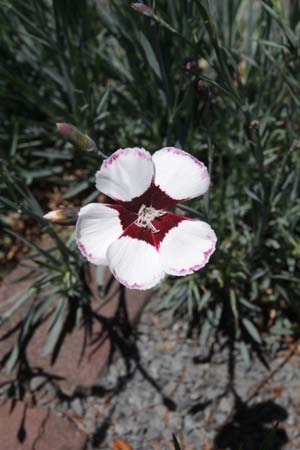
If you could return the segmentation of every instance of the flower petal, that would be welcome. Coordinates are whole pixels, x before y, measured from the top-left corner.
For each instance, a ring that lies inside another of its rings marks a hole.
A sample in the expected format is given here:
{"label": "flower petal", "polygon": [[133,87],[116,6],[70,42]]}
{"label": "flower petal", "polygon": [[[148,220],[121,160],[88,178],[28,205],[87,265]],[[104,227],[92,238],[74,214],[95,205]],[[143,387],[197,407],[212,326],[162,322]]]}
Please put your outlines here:
{"label": "flower petal", "polygon": [[215,234],[210,225],[202,221],[186,219],[180,222],[167,233],[160,244],[159,253],[161,260],[162,266],[166,273],[178,276],[189,274],[204,267],[207,263],[211,254],[214,252],[217,239]]}
{"label": "flower petal", "polygon": [[97,189],[117,201],[128,202],[135,198],[140,196],[150,187],[154,174],[154,165],[150,153],[142,148],[127,148],[120,149],[114,153],[107,159],[103,163],[100,169],[96,174],[96,185]]}
{"label": "flower petal", "polygon": [[[154,181],[156,186],[157,186],[174,201],[177,200],[177,202],[193,198],[203,194],[207,191],[210,181],[206,166],[192,155],[174,147],[166,147],[156,152],[155,152],[152,158],[155,166],[155,177]],[[161,209],[167,207],[159,205]]]}
{"label": "flower petal", "polygon": [[143,228],[138,227],[134,224],[127,228],[123,236],[109,246],[107,254],[107,258],[110,269],[119,282],[129,288],[143,290],[152,288],[166,275],[162,269],[160,259],[157,251],[152,243],[151,232]]}
{"label": "flower petal", "polygon": [[164,215],[153,220],[152,223],[156,230],[155,233],[152,233],[152,240],[153,244],[159,252],[160,245],[164,238],[169,232],[172,229],[178,226],[181,221],[188,220],[184,217],[176,214],[170,213],[165,213]]}
{"label": "flower petal", "polygon": [[124,208],[120,206],[97,204],[99,203],[93,203],[87,205],[80,209],[76,226],[76,238],[77,244],[82,254],[91,262],[97,265],[106,264],[106,253],[109,246],[113,241],[117,240],[124,230],[136,217]]}

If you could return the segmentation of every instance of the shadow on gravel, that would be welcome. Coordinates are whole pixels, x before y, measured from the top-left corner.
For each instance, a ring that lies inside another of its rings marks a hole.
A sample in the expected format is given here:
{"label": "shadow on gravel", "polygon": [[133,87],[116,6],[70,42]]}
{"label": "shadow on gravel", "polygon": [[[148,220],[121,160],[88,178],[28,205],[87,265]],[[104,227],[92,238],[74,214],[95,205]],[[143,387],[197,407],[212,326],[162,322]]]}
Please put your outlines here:
{"label": "shadow on gravel", "polygon": [[[253,393],[243,400],[236,391],[236,359],[235,346],[233,340],[228,340],[228,359],[227,363],[228,377],[228,384],[224,394],[231,392],[234,397],[234,402],[233,409],[226,421],[220,428],[214,440],[215,450],[225,449],[236,450],[281,450],[288,441],[287,433],[282,429],[277,428],[278,423],[286,420],[288,416],[286,409],[270,400],[258,403],[254,403],[250,404],[255,394],[263,385],[265,380],[260,387],[256,388]],[[263,358],[260,357],[260,350],[256,354],[264,366],[268,369],[270,369],[268,362]],[[277,368],[284,366],[287,359]]]}
{"label": "shadow on gravel", "polygon": [[[232,410],[223,424],[219,427],[214,440],[214,450],[281,450],[288,441],[288,436],[284,429],[278,428],[278,423],[286,421],[288,414],[286,410],[281,406],[270,400],[259,403],[251,403],[257,393],[270,378],[287,363],[292,353],[289,353],[285,359],[275,368],[271,369],[267,360],[263,357],[260,347],[252,346],[252,350],[256,355],[260,361],[268,371],[266,375],[258,382],[258,386],[254,386],[254,391],[244,399],[242,399],[236,389],[236,369],[237,367],[235,341],[229,332],[220,353],[227,349],[227,356],[226,360],[227,368],[227,382],[222,393],[216,397],[213,402],[216,406],[223,397],[233,396],[234,400]],[[215,340],[206,352],[194,357],[194,364],[200,364],[211,363],[215,352]],[[202,402],[188,412],[193,413],[205,409],[209,402]]]}
{"label": "shadow on gravel", "polygon": [[238,398],[235,404],[233,413],[223,426],[219,430],[218,434],[215,438],[214,443],[216,449],[245,450],[257,450],[262,449],[263,442],[269,441],[267,448],[271,450],[281,450],[288,440],[285,430],[274,428],[274,424],[281,422],[286,420],[288,416],[287,411],[279,405],[271,401],[266,401],[248,406]]}
{"label": "shadow on gravel", "polygon": [[[161,396],[163,404],[171,411],[175,411],[178,407],[173,400],[164,394],[162,387],[156,381],[147,371],[143,366],[141,361],[141,357],[137,343],[137,337],[135,328],[131,323],[128,316],[127,306],[125,294],[126,290],[123,285],[119,285],[119,293],[118,308],[114,317],[108,319],[94,313],[94,318],[100,321],[103,330],[98,338],[101,346],[102,339],[109,339],[111,346],[110,351],[109,362],[110,364],[116,351],[120,354],[124,361],[126,369],[126,374],[119,378],[115,391],[116,393],[120,392],[134,375],[137,370]],[[107,290],[109,289],[112,282],[110,279]]]}
{"label": "shadow on gravel", "polygon": [[[101,397],[104,391],[111,398],[115,397],[126,388],[127,385],[138,371],[143,377],[160,395],[164,406],[170,411],[175,411],[177,407],[176,403],[169,397],[164,394],[163,389],[144,367],[137,343],[138,340],[135,327],[130,320],[127,307],[126,294],[126,290],[123,285],[118,285],[118,305],[116,313],[110,318],[104,317],[96,313],[93,314],[93,319],[99,321],[101,325],[102,331],[96,338],[94,344],[96,344],[94,351],[98,350],[97,342],[100,348],[107,338],[110,343],[109,364],[111,363],[116,352],[120,354],[124,361],[126,369],[125,375],[120,376],[112,389],[108,390],[99,386]],[[110,427],[113,414],[113,409],[110,414],[99,426],[91,438],[92,446],[100,446],[105,440],[108,428]],[[116,283],[112,276],[106,285],[105,296],[109,292]]]}

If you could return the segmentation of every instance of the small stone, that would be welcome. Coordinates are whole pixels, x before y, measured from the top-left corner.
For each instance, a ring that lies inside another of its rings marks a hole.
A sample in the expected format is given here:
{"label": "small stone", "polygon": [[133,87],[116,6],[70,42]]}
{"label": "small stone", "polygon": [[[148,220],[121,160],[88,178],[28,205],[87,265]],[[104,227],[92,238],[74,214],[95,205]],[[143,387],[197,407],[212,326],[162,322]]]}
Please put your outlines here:
{"label": "small stone", "polygon": [[224,413],[228,413],[227,414],[231,412],[233,405],[231,400],[225,397],[223,397],[220,402],[219,407],[218,409]]}
{"label": "small stone", "polygon": [[30,390],[33,391],[37,390],[38,389],[44,384],[47,382],[47,378],[43,376],[35,376],[37,377],[33,377],[30,382]]}
{"label": "small stone", "polygon": [[159,439],[161,435],[161,429],[154,428],[152,425],[147,431],[145,437],[146,438],[145,442],[157,439]]}
{"label": "small stone", "polygon": [[185,397],[185,398],[179,400],[177,404],[178,411],[183,412],[189,409],[193,406],[193,403],[189,397]]}
{"label": "small stone", "polygon": [[177,322],[176,321],[172,327],[172,331],[174,332],[178,332],[180,328],[180,324]]}
{"label": "small stone", "polygon": [[187,414],[184,418],[184,428],[186,431],[187,432],[191,431],[195,427],[195,423],[192,417],[188,415]]}
{"label": "small stone", "polygon": [[81,400],[79,398],[75,398],[75,399],[71,401],[70,406],[73,412],[78,416],[82,416],[84,415],[84,411]]}
{"label": "small stone", "polygon": [[199,392],[193,390],[194,391],[190,394],[190,398],[191,400],[195,400],[199,399]]}
{"label": "small stone", "polygon": [[152,377],[157,378],[159,377],[160,362],[157,360],[153,360],[150,366],[150,373]]}
{"label": "small stone", "polygon": [[173,432],[179,430],[177,431],[181,430],[182,424],[182,418],[177,414],[171,414],[169,418],[168,424],[168,428]]}
{"label": "small stone", "polygon": [[115,434],[120,436],[124,436],[126,432],[126,430],[123,423],[122,422],[118,422],[120,423],[115,424]]}

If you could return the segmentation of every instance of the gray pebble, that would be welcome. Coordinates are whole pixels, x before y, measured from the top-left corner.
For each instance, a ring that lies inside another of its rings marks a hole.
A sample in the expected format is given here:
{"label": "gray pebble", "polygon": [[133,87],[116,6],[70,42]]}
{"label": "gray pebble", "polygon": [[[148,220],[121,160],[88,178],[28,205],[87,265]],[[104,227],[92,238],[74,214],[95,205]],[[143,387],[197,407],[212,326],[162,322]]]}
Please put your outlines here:
{"label": "gray pebble", "polygon": [[79,416],[83,416],[84,414],[84,409],[81,400],[79,398],[75,398],[75,399],[71,401],[70,406],[70,407],[75,414]]}
{"label": "gray pebble", "polygon": [[218,407],[219,411],[226,414],[230,413],[231,410],[232,412],[233,404],[233,399],[230,399],[226,397],[223,397],[220,402]]}
{"label": "gray pebble", "polygon": [[32,378],[30,382],[30,388],[33,392],[34,391],[38,389],[44,384],[47,382],[47,378],[44,376],[37,376],[33,378]]}

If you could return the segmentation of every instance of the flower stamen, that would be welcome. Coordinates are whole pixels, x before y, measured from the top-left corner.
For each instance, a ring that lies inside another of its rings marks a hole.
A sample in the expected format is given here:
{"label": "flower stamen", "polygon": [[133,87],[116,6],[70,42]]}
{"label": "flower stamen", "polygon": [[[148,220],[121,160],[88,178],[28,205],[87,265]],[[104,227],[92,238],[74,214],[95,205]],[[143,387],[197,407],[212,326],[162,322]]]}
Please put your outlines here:
{"label": "flower stamen", "polygon": [[160,231],[153,225],[152,221],[158,217],[160,217],[167,213],[166,212],[162,210],[157,210],[151,206],[152,207],[146,207],[146,205],[142,205],[139,210],[138,213],[138,217],[135,222],[135,223],[138,227],[151,229],[149,230],[154,233],[156,233]]}

